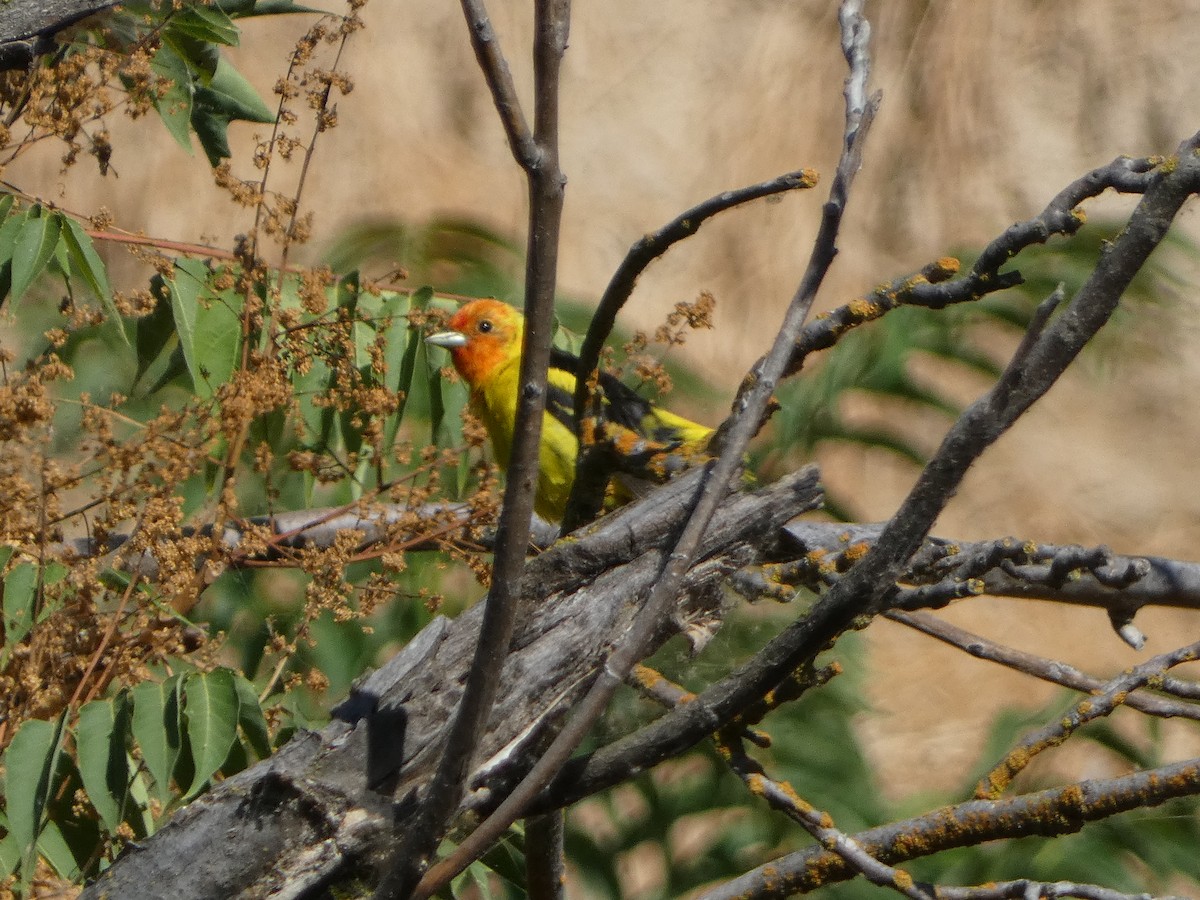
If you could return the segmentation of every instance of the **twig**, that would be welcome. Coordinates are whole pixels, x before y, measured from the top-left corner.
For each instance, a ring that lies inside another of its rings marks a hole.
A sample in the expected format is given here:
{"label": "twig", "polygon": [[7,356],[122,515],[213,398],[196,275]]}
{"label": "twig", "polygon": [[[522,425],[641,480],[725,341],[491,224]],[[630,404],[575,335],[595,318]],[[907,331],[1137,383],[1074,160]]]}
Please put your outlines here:
{"label": "twig", "polygon": [[706,220],[722,212],[747,202],[788,191],[816,187],[818,174],[813,169],[801,169],[761,183],[727,191],[709,198],[685,211],[657,230],[638,239],[630,248],[607,285],[593,315],[579,352],[580,365],[574,400],[575,420],[580,420],[587,405],[587,378],[582,376],[595,370],[598,365],[601,351],[611,332],[619,312],[631,294],[639,276],[655,260],[663,255],[675,244],[696,233]]}
{"label": "twig", "polygon": [[[814,187],[819,179],[815,171],[805,168],[768,181],[716,195],[684,212],[655,232],[644,236],[634,243],[610,280],[591,319],[580,351],[574,399],[574,422],[582,421],[588,403],[592,375],[598,367],[601,351],[613,328],[618,313],[631,294],[637,279],[647,266],[676,243],[694,234],[708,218],[742,203],[791,190]],[[578,456],[576,476],[568,499],[563,521],[563,532],[570,532],[594,517],[595,512],[587,509],[586,497],[593,491],[604,492],[596,487],[607,474],[612,461],[608,454],[584,451]]]}
{"label": "twig", "polygon": [[472,47],[493,99],[513,155],[522,167],[534,166],[539,154],[539,149],[522,108],[507,60],[501,48],[483,0],[462,0],[462,6],[470,31]]}
{"label": "twig", "polygon": [[1119,157],[1112,162],[1089,172],[1060,191],[1038,216],[1010,227],[988,244],[967,273],[957,277],[958,259],[946,258],[932,263],[919,273],[901,277],[807,325],[787,370],[788,376],[797,373],[810,353],[831,347],[849,329],[879,318],[903,304],[941,308],[953,304],[972,301],[1023,283],[1023,277],[1016,271],[1001,272],[1000,268],[1023,250],[1035,244],[1044,243],[1053,235],[1073,235],[1085,221],[1078,208],[1081,203],[1110,189],[1123,193],[1144,194],[1157,180],[1156,168],[1163,162],[1159,157],[1139,158]]}
{"label": "twig", "polygon": [[752,793],[765,799],[771,807],[782,812],[805,829],[821,846],[834,852],[875,885],[891,889],[913,900],[933,900],[933,895],[915,882],[910,874],[886,864],[873,856],[850,836],[833,826],[828,814],[818,810],[801,798],[789,784],[769,778],[760,764],[746,753],[737,737],[724,730],[718,737],[718,744],[727,763]]}
{"label": "twig", "polygon": [[484,620],[474,659],[435,774],[427,787],[416,823],[399,844],[375,896],[380,899],[408,896],[410,887],[417,883],[413,896],[427,896],[432,870],[416,882],[460,801],[465,778],[490,713],[515,624],[519,582],[528,548],[547,384],[560,227],[565,180],[558,160],[558,107],[559,67],[568,43],[570,0],[536,0],[534,51],[535,112],[533,133],[528,130],[508,67],[481,0],[461,0],[477,60],[485,76],[517,162],[526,171],[530,199],[525,292],[525,321],[514,439],[508,466],[507,488],[498,523],[491,588],[485,601]]}
{"label": "twig", "polygon": [[[644,696],[669,709],[691,701],[697,695],[672,681],[659,672],[643,664],[634,666],[627,680],[632,687]],[[747,724],[740,732],[740,736],[760,747],[769,747],[771,743],[769,735]]]}
{"label": "twig", "polygon": [[[851,835],[854,842],[883,863],[894,864],[959,847],[976,845],[991,840],[1039,835],[1054,836],[1077,831],[1086,823],[1139,808],[1157,806],[1169,800],[1200,793],[1200,760],[1195,759],[1109,779],[1083,781],[1064,786],[999,800],[974,800]],[[707,892],[698,900],[764,900],[788,897],[855,877],[859,872],[837,854],[818,846],[777,858]]]}
{"label": "twig", "polygon": [[1085,284],[1018,366],[1009,365],[994,389],[970,407],[952,427],[899,510],[882,531],[878,541],[805,618],[795,622],[734,673],[706,690],[696,701],[666,715],[636,733],[566,767],[539,800],[538,805],[556,806],[623,780],[626,772],[653,764],[692,745],[728,721],[749,701],[762,695],[804,660],[811,659],[858,616],[879,611],[880,600],[888,593],[976,458],[1052,386],[1114,310],[1125,288],[1166,233],[1183,204],[1200,186],[1200,161],[1192,151],[1200,144],[1200,133],[1183,142],[1172,165],[1159,170],[1125,228],[1110,245]]}
{"label": "twig", "polygon": [[1163,674],[1166,670],[1182,663],[1195,661],[1200,653],[1200,641],[1155,657],[1137,666],[1105,685],[1102,691],[1078,703],[1067,714],[1026,736],[995,766],[981,779],[976,789],[976,796],[982,798],[997,798],[1021,771],[1025,769],[1037,754],[1062,744],[1084,724],[1109,714],[1118,706],[1123,704],[1131,692],[1146,685]]}
{"label": "twig", "polygon": [[1173,895],[1156,898],[1147,893],[1131,894],[1094,885],[1063,881],[1050,883],[1020,879],[1013,881],[994,883],[984,886],[961,887],[939,885],[937,889],[937,900],[1032,900],[1066,898],[1079,898],[1083,900],[1186,900]]}
{"label": "twig", "polygon": [[[1046,681],[1093,695],[1103,690],[1106,683],[1065,663],[1022,651],[997,643],[953,625],[928,613],[913,613],[894,610],[884,614],[886,617],[958,648],[977,658],[993,662]],[[1129,694],[1124,701],[1125,705],[1147,714],[1165,718],[1177,717],[1200,721],[1200,708],[1193,704],[1172,702],[1157,695],[1137,691]]]}
{"label": "twig", "polygon": [[[460,844],[451,856],[431,869],[413,897],[423,900],[444,885],[489,846],[514,822],[559,771],[602,713],[617,688],[645,653],[650,641],[669,612],[709,522],[739,468],[746,445],[755,433],[835,251],[836,238],[850,184],[858,167],[858,156],[874,106],[865,111],[847,110],[847,141],[804,280],[793,298],[769,356],[756,374],[757,383],[733,418],[727,437],[719,446],[720,457],[707,467],[707,476],[681,534],[631,628],[621,636],[593,684],[553,743],[498,808]],[[861,0],[843,0],[843,30],[854,28],[853,43],[862,45],[850,61],[865,66],[867,58],[865,44],[870,32],[860,14]]]}

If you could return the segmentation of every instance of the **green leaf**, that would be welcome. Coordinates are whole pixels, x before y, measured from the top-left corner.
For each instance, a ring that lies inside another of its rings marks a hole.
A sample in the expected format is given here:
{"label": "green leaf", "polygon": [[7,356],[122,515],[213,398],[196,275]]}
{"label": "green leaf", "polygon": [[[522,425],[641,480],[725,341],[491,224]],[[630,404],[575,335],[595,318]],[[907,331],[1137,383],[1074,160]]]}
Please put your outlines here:
{"label": "green leaf", "polygon": [[81,780],[90,801],[110,833],[115,833],[123,821],[130,773],[127,762],[126,739],[129,727],[129,710],[127,697],[122,696],[116,700],[99,700],[88,703],[80,709],[76,732],[76,757]]}
{"label": "green leaf", "polygon": [[77,221],[67,215],[59,215],[62,225],[62,236],[72,268],[85,282],[96,299],[106,304],[111,315],[116,318],[118,314],[112,298],[106,272],[106,267],[96,251],[91,238]]}
{"label": "green leaf", "polygon": [[138,319],[135,328],[135,346],[138,363],[136,379],[140,380],[166,352],[178,349],[179,344],[170,299],[170,289],[165,280],[158,274],[150,281],[150,290],[157,300],[154,310],[149,314]]}
{"label": "green leaf", "polygon": [[431,442],[436,445],[440,444],[439,438],[441,434],[446,413],[446,404],[443,394],[444,381],[441,376],[441,367],[436,360],[432,358],[429,346],[423,341],[418,341],[420,348],[420,354],[424,356],[427,368],[426,373],[428,381],[430,422],[431,426]]}
{"label": "green leaf", "polygon": [[223,10],[231,16],[239,18],[245,18],[257,16],[298,13],[325,14],[323,10],[299,5],[289,0],[218,0],[211,5]]}
{"label": "green leaf", "polygon": [[79,222],[67,215],[55,213],[55,218],[60,222],[61,234],[60,246],[64,247],[72,271],[78,274],[88,286],[89,290],[103,305],[126,346],[131,345],[122,317],[114,302],[107,277],[106,266],[96,251],[92,240]]}
{"label": "green leaf", "polygon": [[80,865],[56,821],[49,821],[46,825],[38,841],[38,852],[52,867],[61,878],[77,882],[82,876]]}
{"label": "green leaf", "polygon": [[[139,837],[144,837],[153,834],[156,829],[156,824],[151,809],[151,803],[147,785],[147,776],[145,771],[139,769],[137,761],[127,753],[126,758],[126,766],[133,774],[128,786],[128,799],[131,803],[131,809],[126,811],[126,820],[130,821]],[[135,811],[138,813],[136,819],[131,813]]]}
{"label": "green leaf", "polygon": [[6,649],[11,647],[24,638],[33,627],[38,579],[38,569],[35,564],[26,562],[15,567],[4,579],[3,604]]}
{"label": "green leaf", "polygon": [[218,7],[210,6],[190,6],[177,13],[170,21],[169,29],[189,36],[197,40],[229,46],[238,46],[240,35],[239,30],[226,13]]}
{"label": "green leaf", "polygon": [[29,218],[24,222],[16,239],[12,255],[12,276],[10,294],[13,302],[17,302],[43,270],[53,256],[61,234],[61,220],[59,216],[45,213],[40,207],[34,207]]}
{"label": "green leaf", "polygon": [[272,124],[275,120],[275,111],[266,104],[252,85],[228,60],[222,57],[219,61],[215,72],[207,87],[221,110],[233,119]]}
{"label": "green leaf", "polygon": [[256,692],[252,684],[241,675],[234,675],[234,681],[239,703],[239,724],[247,742],[261,760],[271,756],[271,744],[269,730]]}
{"label": "green leaf", "polygon": [[176,277],[169,282],[175,326],[196,394],[203,398],[211,398],[217,386],[228,380],[240,358],[241,346],[241,325],[239,311],[232,306],[240,300],[228,291],[219,297],[202,299],[208,291],[209,269],[198,260],[177,260]]}
{"label": "green leaf", "polygon": [[37,566],[33,563],[21,563],[4,577],[4,621],[5,637],[4,652],[0,653],[0,660],[6,661],[13,648],[34,628],[34,616],[37,598]]}
{"label": "green leaf", "polygon": [[194,345],[199,371],[212,392],[218,386],[228,381],[241,360],[242,336],[241,308],[242,298],[230,292],[223,292],[206,305],[201,305],[197,312]]}
{"label": "green leaf", "polygon": [[6,811],[9,831],[14,835],[23,858],[28,858],[41,831],[42,817],[61,747],[64,717],[60,717],[57,723],[40,720],[27,720],[19,728],[4,754]]}
{"label": "green leaf", "polygon": [[196,85],[191,122],[211,165],[215,166],[231,155],[227,134],[230,121],[241,120],[266,123],[274,122],[275,115],[245,78],[225,59],[221,58],[209,83]]}
{"label": "green leaf", "polygon": [[[6,217],[0,228],[0,263],[10,263],[15,246],[17,237],[31,213],[31,209],[23,209],[13,215]],[[5,196],[11,198],[11,194]]]}
{"label": "green leaf", "polygon": [[193,153],[191,138],[191,124],[194,90],[192,73],[186,61],[182,58],[174,45],[164,42],[155,54],[151,63],[151,69],[157,77],[170,82],[170,86],[154,100],[155,108],[168,131],[180,146],[189,153]]}
{"label": "green leaf", "polygon": [[[416,366],[417,354],[424,344],[417,329],[408,324],[405,330],[407,342],[404,349],[397,382],[389,387],[401,393],[396,416],[398,422],[402,420],[412,387]],[[410,309],[425,310],[433,298],[433,288],[425,285],[411,296]]]}
{"label": "green leaf", "polygon": [[155,795],[165,803],[172,795],[170,785],[182,748],[181,676],[174,675],[160,683],[143,682],[132,689],[133,705],[132,730],[147,768],[155,783]]}
{"label": "green leaf", "polygon": [[5,836],[0,841],[0,881],[8,879],[17,871],[21,858],[21,849],[16,838],[7,827],[7,819],[0,815],[0,828],[4,828]]}
{"label": "green leaf", "polygon": [[[384,446],[389,447],[393,446],[402,420],[410,383],[404,381],[401,371],[412,344],[420,339],[415,329],[410,330],[407,314],[410,308],[411,298],[404,294],[387,293],[380,311],[381,327],[386,327],[386,341],[384,349],[384,385],[387,390],[398,394],[398,405],[396,413],[389,417],[385,425]],[[412,347],[412,360],[409,366],[410,374],[415,366],[415,347]]]}
{"label": "green leaf", "polygon": [[239,716],[239,703],[232,673],[228,670],[219,669],[209,673],[194,673],[188,676],[184,685],[185,704],[184,713],[187,724],[187,740],[194,763],[194,774],[192,783],[185,793],[184,799],[190,799],[200,792],[214,773],[218,771],[226,759],[235,740]]}
{"label": "green leaf", "polygon": [[[168,284],[175,327],[188,368],[192,376],[194,390],[199,393],[206,384],[201,374],[195,348],[195,334],[200,296],[206,284],[209,273],[207,267],[198,260],[178,259],[175,266],[175,276]],[[210,390],[203,396],[211,396]]]}

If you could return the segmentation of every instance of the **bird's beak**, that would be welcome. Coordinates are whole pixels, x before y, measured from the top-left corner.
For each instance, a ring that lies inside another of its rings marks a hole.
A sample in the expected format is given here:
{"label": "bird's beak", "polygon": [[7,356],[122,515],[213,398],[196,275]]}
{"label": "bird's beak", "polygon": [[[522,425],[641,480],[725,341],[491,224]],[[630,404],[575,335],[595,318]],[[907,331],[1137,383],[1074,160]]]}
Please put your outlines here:
{"label": "bird's beak", "polygon": [[425,338],[426,343],[450,349],[464,346],[468,343],[466,335],[457,331],[449,330],[433,334]]}

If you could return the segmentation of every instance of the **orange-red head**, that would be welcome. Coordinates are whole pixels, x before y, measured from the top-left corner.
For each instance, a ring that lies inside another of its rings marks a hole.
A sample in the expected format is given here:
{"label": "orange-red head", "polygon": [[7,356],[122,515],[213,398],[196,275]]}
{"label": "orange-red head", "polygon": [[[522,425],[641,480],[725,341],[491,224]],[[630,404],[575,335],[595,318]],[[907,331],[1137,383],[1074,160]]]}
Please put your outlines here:
{"label": "orange-red head", "polygon": [[509,305],[495,299],[482,299],[469,302],[456,312],[449,322],[449,329],[427,337],[427,343],[448,348],[456,369],[473,389],[483,385],[508,363],[520,358],[524,322],[522,314]]}

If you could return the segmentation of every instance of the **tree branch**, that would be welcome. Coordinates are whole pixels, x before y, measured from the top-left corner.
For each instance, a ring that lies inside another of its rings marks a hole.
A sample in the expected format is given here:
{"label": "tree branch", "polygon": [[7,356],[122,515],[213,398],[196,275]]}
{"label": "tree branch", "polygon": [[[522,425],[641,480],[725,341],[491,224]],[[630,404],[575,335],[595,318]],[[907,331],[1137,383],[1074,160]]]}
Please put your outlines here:
{"label": "tree branch", "polygon": [[[886,617],[956,647],[977,658],[993,662],[1046,681],[1089,694],[1095,694],[1104,690],[1105,682],[1060,661],[1042,657],[999,644],[953,625],[927,613],[911,613],[894,610],[885,614]],[[1125,698],[1124,704],[1146,714],[1164,718],[1179,717],[1200,722],[1200,708],[1191,703],[1173,702],[1159,695],[1135,691]],[[1162,679],[1167,683],[1176,679]]]}
{"label": "tree branch", "polygon": [[821,846],[832,850],[872,884],[892,889],[913,900],[934,900],[933,894],[915,883],[910,875],[884,863],[873,856],[852,838],[832,825],[829,815],[803,800],[790,785],[767,777],[761,765],[746,753],[740,739],[723,731],[717,736],[720,754],[752,793],[764,799],[771,806],[802,826]]}
{"label": "tree branch", "polygon": [[1038,216],[1012,226],[987,245],[968,272],[957,278],[959,260],[947,258],[936,261],[920,272],[899,278],[807,325],[786,371],[789,376],[798,372],[810,353],[831,347],[849,329],[881,317],[889,311],[905,304],[941,308],[955,303],[970,302],[1023,283],[1019,271],[1000,272],[1000,268],[1026,248],[1046,241],[1054,235],[1072,235],[1083,225],[1084,217],[1078,207],[1084,201],[1112,189],[1121,193],[1142,194],[1157,180],[1156,169],[1162,162],[1162,157],[1134,158],[1122,156],[1074,181],[1056,195]]}
{"label": "tree branch", "polygon": [[[451,622],[439,617],[382,668],[360,682],[323,731],[301,733],[269,759],[225,781],[180,811],[151,838],[132,847],[82,895],[86,898],[225,900],[233,896],[301,896],[303,889],[371,876],[391,859],[395,834],[416,826],[419,798],[434,770],[480,634],[484,609],[478,604]],[[470,781],[470,806],[484,808],[522,777],[609,652],[611,637],[628,629],[672,545],[702,474],[693,470],[659,489],[652,497],[608,515],[570,542],[561,542],[530,561],[517,595],[523,615],[498,683],[497,702],[479,747]],[[809,468],[756,493],[731,495],[722,505],[682,588],[693,603],[719,616],[723,600],[722,584],[731,570],[758,561],[771,550],[785,521],[820,504],[815,470]],[[676,633],[668,626],[654,636],[656,648]]]}
{"label": "tree branch", "polygon": [[375,893],[379,900],[407,896],[438,845],[445,826],[459,805],[466,776],[484,732],[515,627],[518,585],[524,572],[538,471],[542,423],[545,409],[559,238],[565,179],[559,167],[558,138],[559,65],[567,46],[570,0],[536,0],[535,11],[534,74],[535,78],[535,122],[532,136],[524,124],[507,64],[492,31],[482,0],[461,0],[478,59],[492,92],[516,159],[526,172],[529,192],[525,298],[525,321],[514,437],[507,469],[507,486],[498,524],[491,588],[485,601],[484,623],[462,699],[456,711],[438,769],[421,800],[422,815],[399,842],[389,872]]}
{"label": "tree branch", "polygon": [[483,0],[460,0],[467,21],[471,43],[479,66],[485,78],[514,157],[523,168],[535,165],[538,157],[538,148],[522,108],[507,60],[503,53]]}
{"label": "tree branch", "polygon": [[1118,706],[1123,704],[1130,693],[1160,677],[1170,668],[1183,663],[1194,661],[1200,651],[1200,641],[1155,657],[1137,666],[1106,684],[1101,691],[1080,702],[1067,714],[1028,735],[982,778],[976,790],[976,796],[982,798],[996,798],[1009,786],[1016,775],[1023,771],[1038,753],[1063,743],[1084,724],[1109,714]]}
{"label": "tree branch", "polygon": [[[1048,837],[1077,832],[1087,823],[1139,808],[1157,806],[1172,799],[1200,793],[1200,760],[1191,760],[1106,780],[1090,780],[1001,800],[974,800],[855,834],[851,838],[874,858],[891,865],[958,847],[974,845],[993,840],[1039,835]],[[859,872],[837,854],[817,846],[778,858],[701,895],[700,900],[765,900],[788,897],[852,878]]]}
{"label": "tree branch", "polygon": [[[794,342],[835,253],[835,241],[851,182],[858,168],[858,158],[874,107],[863,109],[848,108],[846,142],[808,270],[791,303],[772,350],[758,372],[755,386],[732,416],[726,436],[714,436],[714,448],[721,456],[704,469],[708,476],[695,497],[695,505],[660,574],[633,624],[620,638],[586,695],[577,705],[569,721],[526,777],[482,824],[464,839],[451,856],[430,870],[414,897],[418,900],[428,897],[484,852],[526,810],[531,802],[562,769],[634,666],[649,651],[653,635],[661,629],[713,515],[739,468],[748,442],[758,428]],[[853,66],[867,65],[866,42],[870,31],[860,13],[861,0],[843,0],[841,18],[847,57]],[[859,78],[852,70],[851,80]]]}
{"label": "tree branch", "polygon": [[1185,201],[1200,188],[1200,161],[1193,151],[1200,143],[1200,134],[1184,141],[1171,165],[1161,167],[1123,230],[1104,253],[1090,277],[1066,309],[1025,353],[1011,361],[996,385],[959,418],[874,546],[804,618],[792,624],[739,669],[701,694],[693,703],[669,713],[645,728],[583,759],[572,761],[539,799],[537,806],[557,806],[625,779],[631,773],[688,748],[729,721],[744,705],[763,695],[800,664],[810,660],[858,616],[881,612],[880,606],[975,459],[1044,394],[1110,316],[1128,284],[1166,232]]}
{"label": "tree branch", "polygon": [[[1200,564],[1152,556],[1135,557],[1116,554],[1105,547],[1047,545],[1011,538],[970,543],[930,536],[913,557],[900,579],[904,584],[937,585],[975,582],[971,593],[1044,600],[1105,608],[1122,638],[1130,642],[1132,618],[1145,605],[1200,608]],[[840,557],[853,548],[855,556],[877,540],[884,526],[875,524],[797,522],[787,525],[788,535],[796,541],[794,558],[803,560],[794,572],[795,581],[817,588],[825,577],[819,570],[833,571]],[[904,604],[904,608],[916,608],[916,604]]]}
{"label": "tree branch", "polygon": [[631,294],[639,276],[652,262],[662,256],[675,244],[695,234],[707,219],[744,203],[789,191],[815,187],[819,176],[813,169],[801,169],[761,183],[723,192],[690,208],[654,232],[638,239],[630,248],[606,287],[591,319],[579,353],[580,365],[574,400],[575,420],[580,421],[586,408],[588,394],[586,373],[593,373],[598,366],[601,352],[615,324],[617,315]]}

